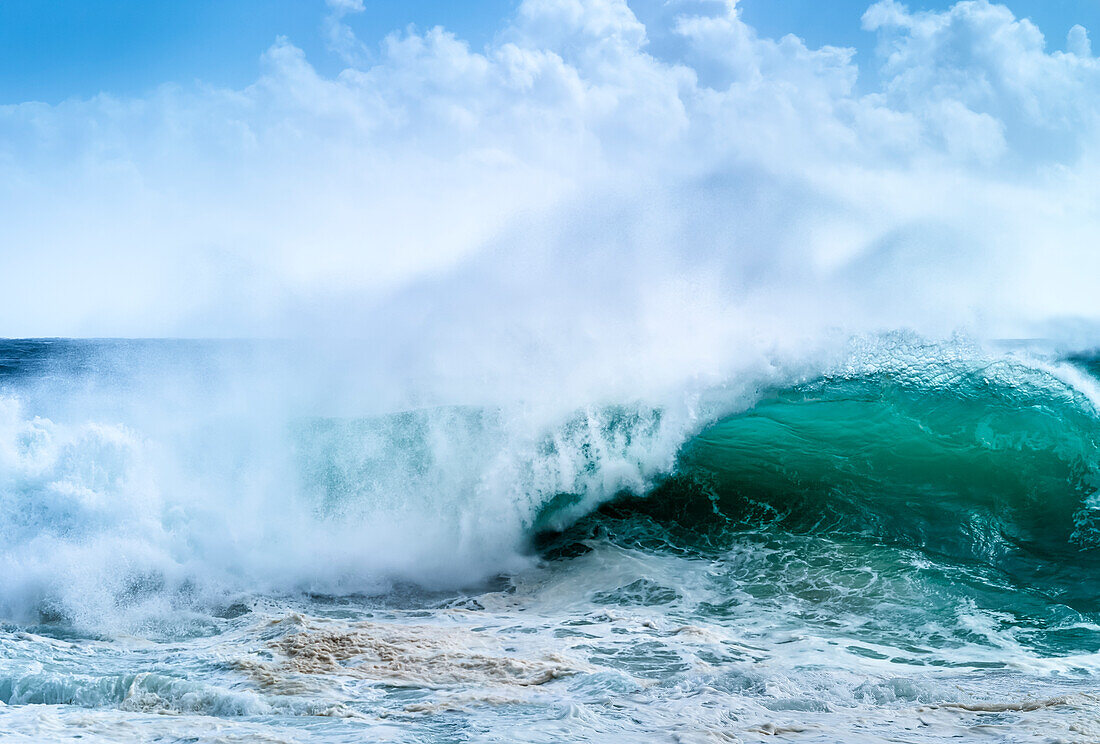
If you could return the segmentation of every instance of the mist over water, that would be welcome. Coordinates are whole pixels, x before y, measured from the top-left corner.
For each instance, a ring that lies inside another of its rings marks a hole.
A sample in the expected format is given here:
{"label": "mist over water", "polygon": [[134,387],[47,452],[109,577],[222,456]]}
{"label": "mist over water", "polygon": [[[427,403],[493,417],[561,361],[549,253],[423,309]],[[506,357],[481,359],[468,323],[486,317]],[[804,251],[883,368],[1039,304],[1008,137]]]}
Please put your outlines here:
{"label": "mist over water", "polygon": [[381,592],[400,580],[449,587],[479,584],[492,575],[531,564],[529,541],[538,511],[557,494],[577,493],[592,506],[624,489],[641,490],[671,467],[677,448],[706,412],[740,403],[745,391],[723,391],[709,404],[689,390],[667,408],[657,398],[583,407],[483,400],[394,411],[367,397],[353,400],[354,383],[323,347],[303,343],[26,341],[7,344],[3,415],[6,559],[4,599],[8,616],[29,619],[42,612],[94,629],[140,623],[179,604],[203,609],[247,591]]}

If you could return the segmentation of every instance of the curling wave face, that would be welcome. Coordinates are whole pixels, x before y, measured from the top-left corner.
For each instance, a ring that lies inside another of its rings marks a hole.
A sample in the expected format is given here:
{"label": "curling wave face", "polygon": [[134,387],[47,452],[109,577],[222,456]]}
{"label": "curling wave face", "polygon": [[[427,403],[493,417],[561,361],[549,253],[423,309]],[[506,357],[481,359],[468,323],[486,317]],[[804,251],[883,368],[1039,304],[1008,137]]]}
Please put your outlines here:
{"label": "curling wave face", "polygon": [[673,473],[643,498],[631,497],[604,510],[618,514],[632,510],[691,529],[708,540],[717,532],[755,529],[769,525],[794,533],[830,535],[919,550],[954,561],[992,566],[1026,586],[1096,611],[1100,541],[1100,434],[1091,381],[1071,368],[1062,370],[1012,361],[976,361],[867,371],[819,380],[767,396],[749,410],[720,420],[683,444]]}

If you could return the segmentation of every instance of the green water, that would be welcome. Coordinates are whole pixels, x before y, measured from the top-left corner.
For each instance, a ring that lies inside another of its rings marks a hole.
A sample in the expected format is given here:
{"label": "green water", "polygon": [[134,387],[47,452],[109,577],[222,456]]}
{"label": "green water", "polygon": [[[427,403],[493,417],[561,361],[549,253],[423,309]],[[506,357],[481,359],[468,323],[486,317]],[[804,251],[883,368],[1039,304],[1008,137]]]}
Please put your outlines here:
{"label": "green water", "polygon": [[[1092,402],[1076,389],[1047,374],[1012,366],[935,376],[886,374],[826,379],[770,395],[751,409],[709,426],[681,447],[675,471],[648,494],[621,496],[563,532],[543,533],[539,547],[552,558],[575,556],[604,541],[637,549],[720,560],[727,568],[718,574],[759,602],[792,603],[803,618],[824,618],[853,613],[873,618],[862,631],[882,644],[904,648],[948,643],[952,633],[968,636],[965,627],[922,635],[919,629],[955,614],[961,604],[1005,615],[1004,625],[1021,644],[1042,654],[1094,653],[1100,646],[1100,635],[1076,625],[1100,621],[1100,430]],[[756,554],[752,570],[736,571],[725,558],[731,550]]]}

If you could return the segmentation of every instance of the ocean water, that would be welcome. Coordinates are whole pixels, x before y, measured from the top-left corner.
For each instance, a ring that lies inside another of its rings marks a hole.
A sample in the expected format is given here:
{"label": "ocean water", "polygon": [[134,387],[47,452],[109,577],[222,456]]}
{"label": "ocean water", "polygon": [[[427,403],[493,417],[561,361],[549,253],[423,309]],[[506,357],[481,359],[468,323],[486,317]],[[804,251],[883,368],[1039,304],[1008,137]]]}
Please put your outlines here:
{"label": "ocean water", "polygon": [[392,394],[357,376],[363,350],[269,342],[27,340],[0,342],[0,740],[16,742],[770,742],[1100,742],[1100,357],[1039,342],[991,345],[895,335],[855,339],[810,363],[780,362],[724,379],[693,380],[614,399],[540,401]]}

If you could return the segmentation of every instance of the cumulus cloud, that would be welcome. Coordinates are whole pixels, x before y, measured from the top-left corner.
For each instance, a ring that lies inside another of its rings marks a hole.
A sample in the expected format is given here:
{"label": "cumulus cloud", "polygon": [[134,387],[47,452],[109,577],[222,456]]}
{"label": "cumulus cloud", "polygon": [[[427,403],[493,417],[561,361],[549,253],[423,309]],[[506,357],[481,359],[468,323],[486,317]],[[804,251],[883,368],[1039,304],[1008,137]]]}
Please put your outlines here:
{"label": "cumulus cloud", "polygon": [[[860,328],[870,325],[1021,333],[1059,316],[1100,316],[1090,276],[1097,277],[1096,118],[1100,68],[1083,29],[1071,31],[1067,52],[1047,51],[1039,28],[986,0],[960,2],[944,12],[913,12],[894,0],[874,3],[862,20],[878,37],[879,90],[862,91],[853,50],[759,36],[730,2],[627,3],[622,0],[525,0],[491,44],[479,51],[443,28],[395,32],[369,51],[341,19],[364,8],[359,0],[328,0],[330,41],[349,66],[334,78],[321,75],[289,39],[265,51],[260,79],[242,90],[167,86],[142,99],[100,97],[50,106],[29,103],[0,108],[0,334],[215,335],[363,334],[400,316],[443,345],[471,328],[498,328],[502,336],[575,339],[580,326],[594,339],[628,338],[653,347],[679,340],[676,322],[700,324],[702,315],[760,330],[781,322]],[[661,296],[661,311],[645,310]]]}
{"label": "cumulus cloud", "polygon": [[1067,34],[1067,51],[1076,56],[1082,58],[1087,58],[1091,57],[1091,43],[1086,29],[1079,25],[1074,25]]}
{"label": "cumulus cloud", "polygon": [[347,64],[364,64],[370,57],[367,47],[359,41],[354,32],[343,20],[346,15],[364,12],[366,10],[363,0],[326,0],[326,4],[330,10],[323,23],[328,48],[335,53]]}
{"label": "cumulus cloud", "polygon": [[884,59],[884,97],[892,108],[914,111],[951,149],[952,140],[973,139],[978,156],[988,161],[992,155],[988,142],[1005,138],[1006,147],[997,142],[996,151],[1024,159],[1033,157],[1071,159],[1080,154],[1081,147],[1091,146],[1096,127],[1095,101],[1100,85],[1100,68],[1089,55],[1087,34],[1079,25],[1070,35],[1070,53],[1046,52],[1044,35],[1028,19],[1016,19],[1007,7],[980,0],[961,1],[943,13],[912,13],[894,0],[884,0],[870,7],[863,18],[864,28],[880,33],[879,55]]}

